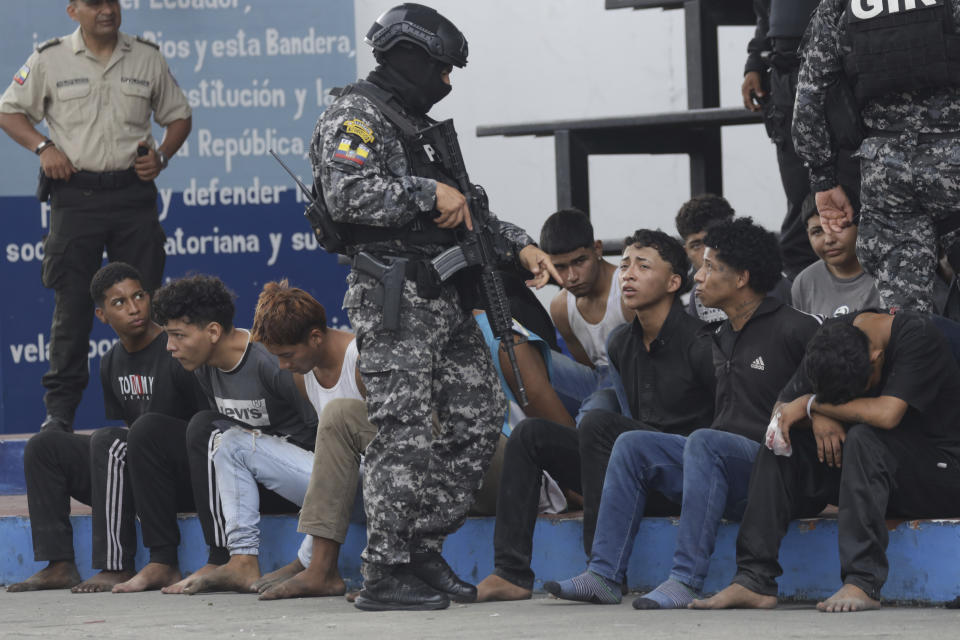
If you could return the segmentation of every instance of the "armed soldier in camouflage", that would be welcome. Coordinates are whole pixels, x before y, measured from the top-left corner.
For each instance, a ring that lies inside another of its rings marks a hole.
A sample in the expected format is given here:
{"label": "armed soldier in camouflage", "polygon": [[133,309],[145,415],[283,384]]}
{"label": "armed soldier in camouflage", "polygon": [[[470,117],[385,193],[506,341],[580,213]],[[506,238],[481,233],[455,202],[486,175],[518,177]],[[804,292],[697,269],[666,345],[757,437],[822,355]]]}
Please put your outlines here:
{"label": "armed soldier in camouflage", "polygon": [[[343,304],[357,337],[361,377],[366,388],[369,418],[379,431],[365,452],[364,496],[369,540],[363,554],[364,588],[355,603],[362,610],[446,608],[450,601],[475,601],[476,589],[455,576],[440,554],[445,537],[463,523],[499,435],[505,401],[483,338],[469,311],[469,282],[440,281],[430,260],[457,243],[456,228],[474,228],[466,200],[442,165],[440,151],[419,133],[434,123],[425,113],[450,91],[449,71],[466,64],[467,43],[459,29],[431,8],[406,3],[385,12],[366,35],[379,64],[366,79],[344,89],[318,121],[311,150],[315,184],[354,264]],[[550,261],[523,230],[495,219],[491,220],[540,287],[552,276],[561,281]],[[436,410],[442,425],[441,434],[431,442],[431,412]]]}
{"label": "armed soldier in camouflage", "polygon": [[794,115],[793,136],[798,154],[806,161],[822,222],[838,230],[854,221],[849,197],[837,181],[834,140],[847,132],[827,129],[827,95],[833,83],[849,81],[866,133],[858,152],[861,162],[861,218],[856,249],[863,268],[876,278],[881,299],[886,307],[932,311],[938,242],[955,263],[960,255],[960,217],[955,206],[960,199],[960,53],[960,35],[960,0],[824,0],[816,11],[806,34]]}

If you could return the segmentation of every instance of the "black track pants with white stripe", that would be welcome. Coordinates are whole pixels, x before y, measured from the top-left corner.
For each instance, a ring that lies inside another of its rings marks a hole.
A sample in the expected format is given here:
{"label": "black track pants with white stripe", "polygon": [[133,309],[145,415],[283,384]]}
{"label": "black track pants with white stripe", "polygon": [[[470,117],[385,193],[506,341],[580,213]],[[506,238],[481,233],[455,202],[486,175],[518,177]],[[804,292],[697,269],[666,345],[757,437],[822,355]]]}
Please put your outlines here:
{"label": "black track pants with white stripe", "polygon": [[92,436],[52,431],[41,432],[32,437],[26,446],[24,462],[35,559],[41,561],[74,560],[72,527],[69,518],[71,497],[93,507],[93,568],[103,570],[133,570],[136,549],[133,500],[126,463],[127,429],[113,427],[98,429]]}
{"label": "black track pants with white stripe", "polygon": [[224,546],[224,521],[217,502],[209,500],[212,494],[216,499],[216,491],[211,479],[212,463],[208,462],[208,454],[215,428],[213,424],[202,424],[190,431],[190,450],[194,453],[188,454],[188,422],[158,413],[146,413],[136,420],[131,427],[128,443],[131,475],[144,544],[150,551],[150,561],[178,567],[177,548],[181,540],[177,517],[178,512],[197,512],[205,540],[210,548],[208,563],[223,564],[230,558]]}

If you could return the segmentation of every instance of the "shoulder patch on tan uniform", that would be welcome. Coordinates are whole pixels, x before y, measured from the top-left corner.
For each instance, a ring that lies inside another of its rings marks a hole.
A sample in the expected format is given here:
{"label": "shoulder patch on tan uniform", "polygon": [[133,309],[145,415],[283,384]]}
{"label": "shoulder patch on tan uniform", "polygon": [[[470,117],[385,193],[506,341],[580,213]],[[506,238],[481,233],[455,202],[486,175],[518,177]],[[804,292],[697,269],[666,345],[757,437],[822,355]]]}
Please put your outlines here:
{"label": "shoulder patch on tan uniform", "polygon": [[62,42],[60,38],[53,38],[38,46],[37,50],[39,54],[47,49],[60,44]]}
{"label": "shoulder patch on tan uniform", "polygon": [[159,51],[160,48],[158,44],[152,41],[147,40],[140,36],[136,36],[136,41],[154,48]]}

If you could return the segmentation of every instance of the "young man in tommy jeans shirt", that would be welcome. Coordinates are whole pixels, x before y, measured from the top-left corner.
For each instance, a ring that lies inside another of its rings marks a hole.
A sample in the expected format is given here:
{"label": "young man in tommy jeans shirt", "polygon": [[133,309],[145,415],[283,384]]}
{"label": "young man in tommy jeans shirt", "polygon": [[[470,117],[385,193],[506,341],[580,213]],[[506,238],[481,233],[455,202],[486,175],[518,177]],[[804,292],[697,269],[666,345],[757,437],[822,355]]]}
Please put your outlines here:
{"label": "young man in tommy jeans shirt", "polygon": [[[250,331],[233,327],[234,310],[233,295],[216,277],[199,275],[172,281],[156,293],[154,313],[168,335],[168,349],[184,368],[195,373],[209,400],[211,409],[194,415],[187,429],[187,441],[191,440],[191,431],[216,432],[206,453],[215,465],[218,495],[225,520],[226,545],[232,557],[224,566],[206,565],[185,580],[164,590],[169,593],[233,590],[247,593],[260,575],[258,559],[260,512],[295,512],[303,502],[312,465],[318,415],[300,388],[304,382],[279,366],[276,358],[262,344],[251,341]],[[275,503],[278,493],[286,507]],[[198,452],[191,448],[189,455],[197,458]],[[261,503],[261,488],[267,490]],[[200,462],[191,459],[191,468]]]}
{"label": "young man in tommy jeans shirt", "polygon": [[[23,455],[35,559],[49,561],[49,565],[26,581],[9,586],[7,592],[70,588],[76,593],[104,592],[133,576],[136,536],[133,501],[127,466],[127,428],[105,427],[87,435],[44,429],[30,439]],[[100,368],[106,418],[132,424],[145,413],[163,414],[173,420],[187,421],[202,406],[203,396],[195,379],[166,354],[167,339],[160,326],[150,320],[151,298],[141,284],[140,274],[128,264],[116,261],[100,269],[89,283],[97,317],[116,332],[119,340],[102,359]],[[93,567],[102,571],[82,583],[74,560],[73,535],[70,519],[70,497],[93,507]]]}

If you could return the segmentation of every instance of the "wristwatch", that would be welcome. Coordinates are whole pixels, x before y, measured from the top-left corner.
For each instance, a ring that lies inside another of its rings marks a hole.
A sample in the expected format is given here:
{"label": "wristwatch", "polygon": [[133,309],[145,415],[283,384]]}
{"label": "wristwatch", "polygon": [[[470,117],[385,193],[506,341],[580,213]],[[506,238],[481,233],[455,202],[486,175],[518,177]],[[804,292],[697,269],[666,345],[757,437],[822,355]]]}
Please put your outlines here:
{"label": "wristwatch", "polygon": [[157,156],[160,161],[161,166],[161,170],[166,169],[169,163],[169,159],[163,152],[160,148],[156,148],[155,152]]}
{"label": "wristwatch", "polygon": [[55,146],[54,142],[48,138],[45,138],[42,142],[37,145],[35,149],[35,154],[39,156],[44,150],[51,146]]}

